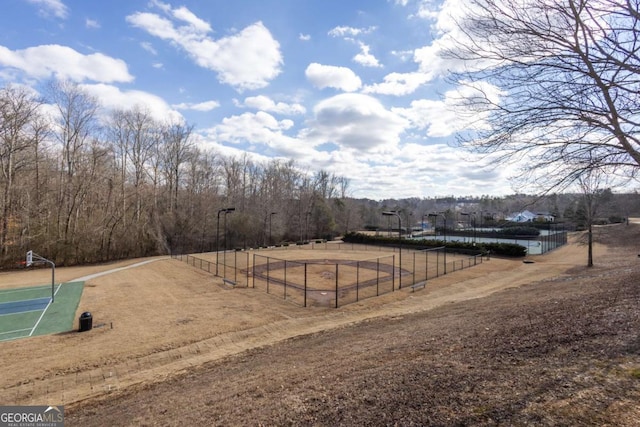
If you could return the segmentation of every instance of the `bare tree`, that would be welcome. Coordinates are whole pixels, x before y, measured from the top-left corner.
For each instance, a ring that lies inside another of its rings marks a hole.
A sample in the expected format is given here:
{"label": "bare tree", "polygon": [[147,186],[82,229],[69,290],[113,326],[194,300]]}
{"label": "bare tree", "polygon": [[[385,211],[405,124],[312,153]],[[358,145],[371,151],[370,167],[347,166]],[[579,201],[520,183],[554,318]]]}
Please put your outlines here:
{"label": "bare tree", "polygon": [[163,158],[164,170],[168,187],[169,197],[169,211],[177,211],[181,175],[183,165],[188,159],[191,154],[193,144],[191,137],[193,126],[181,123],[172,123],[164,127],[163,136]]}
{"label": "bare tree", "polygon": [[585,225],[587,229],[587,239],[588,253],[587,266],[591,268],[594,264],[593,251],[593,227],[596,217],[598,208],[605,203],[611,198],[612,194],[609,188],[604,188],[604,185],[608,182],[607,175],[604,171],[595,168],[586,172],[577,178],[578,184],[581,191],[584,215]]}
{"label": "bare tree", "polygon": [[134,195],[134,220],[140,221],[143,206],[142,202],[141,187],[147,177],[147,170],[148,164],[153,154],[153,149],[156,142],[156,136],[159,125],[152,117],[148,110],[140,106],[136,106],[129,110],[117,110],[111,113],[110,137],[115,140],[118,158],[121,163],[122,184],[123,188],[122,195],[124,204],[126,204],[126,194],[124,190],[125,185],[129,182],[133,185]]}
{"label": "bare tree", "polygon": [[74,248],[76,236],[75,232],[82,201],[88,192],[92,191],[91,182],[88,178],[93,177],[94,169],[92,165],[83,164],[84,161],[92,162],[95,137],[97,130],[97,114],[99,106],[98,101],[75,83],[66,81],[56,81],[51,83],[49,90],[50,101],[54,104],[58,114],[54,129],[56,137],[61,144],[60,181],[58,204],[58,236],[63,242],[66,247],[63,256],[63,263],[69,254],[68,250]]}
{"label": "bare tree", "polygon": [[526,160],[524,171],[530,183],[540,180],[546,190],[567,187],[586,171],[595,168],[608,168],[626,178],[635,177],[640,169],[640,49],[639,0],[470,0],[464,3],[464,17],[458,21],[458,31],[454,47],[445,52],[445,57],[464,62],[464,71],[454,72],[452,82],[468,86],[474,95],[466,100],[466,111],[474,115],[473,130],[459,139],[476,151],[499,156],[498,160]]}
{"label": "bare tree", "polygon": [[0,184],[2,191],[0,198],[0,203],[2,218],[0,222],[0,255],[7,254],[9,224],[14,206],[12,198],[14,190],[16,173],[21,169],[27,166],[30,160],[30,147],[33,143],[35,136],[31,125],[37,118],[39,103],[35,101],[30,93],[23,89],[9,87],[0,91]]}

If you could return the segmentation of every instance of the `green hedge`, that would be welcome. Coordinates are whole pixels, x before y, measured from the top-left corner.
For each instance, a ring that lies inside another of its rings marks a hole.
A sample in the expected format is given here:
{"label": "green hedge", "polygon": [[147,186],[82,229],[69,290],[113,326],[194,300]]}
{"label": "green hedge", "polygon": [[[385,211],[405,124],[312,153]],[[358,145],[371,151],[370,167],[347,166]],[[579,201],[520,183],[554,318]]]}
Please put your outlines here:
{"label": "green hedge", "polygon": [[540,231],[538,228],[526,226],[511,226],[509,227],[505,227],[500,230],[500,233],[505,235],[520,236],[540,236]]}
{"label": "green hedge", "polygon": [[[505,243],[483,243],[447,242],[440,240],[402,240],[403,247],[411,247],[418,250],[444,246],[448,249],[452,249],[461,252],[488,254],[509,257],[524,257],[526,254],[526,247],[517,244]],[[343,241],[348,243],[377,245],[388,246],[398,246],[398,237],[372,236],[354,232],[349,232],[343,237]]]}

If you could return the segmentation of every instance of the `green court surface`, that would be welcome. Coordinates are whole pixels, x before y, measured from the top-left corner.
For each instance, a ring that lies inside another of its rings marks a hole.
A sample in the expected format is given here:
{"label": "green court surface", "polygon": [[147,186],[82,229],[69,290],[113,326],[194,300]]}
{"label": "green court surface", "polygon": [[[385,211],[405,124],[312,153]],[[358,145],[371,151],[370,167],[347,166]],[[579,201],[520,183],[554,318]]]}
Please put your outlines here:
{"label": "green court surface", "polygon": [[52,287],[48,285],[11,289],[0,290],[0,341],[7,341],[26,337],[64,332],[72,330],[75,315],[83,290],[84,282],[71,282],[56,285],[53,289],[54,299],[51,303]]}

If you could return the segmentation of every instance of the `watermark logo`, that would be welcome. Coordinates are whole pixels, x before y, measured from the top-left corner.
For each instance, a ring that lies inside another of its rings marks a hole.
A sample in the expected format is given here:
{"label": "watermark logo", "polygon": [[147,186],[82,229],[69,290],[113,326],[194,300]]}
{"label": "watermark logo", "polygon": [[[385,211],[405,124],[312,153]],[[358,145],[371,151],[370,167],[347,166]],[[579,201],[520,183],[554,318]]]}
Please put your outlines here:
{"label": "watermark logo", "polygon": [[0,427],[64,427],[64,406],[0,406]]}

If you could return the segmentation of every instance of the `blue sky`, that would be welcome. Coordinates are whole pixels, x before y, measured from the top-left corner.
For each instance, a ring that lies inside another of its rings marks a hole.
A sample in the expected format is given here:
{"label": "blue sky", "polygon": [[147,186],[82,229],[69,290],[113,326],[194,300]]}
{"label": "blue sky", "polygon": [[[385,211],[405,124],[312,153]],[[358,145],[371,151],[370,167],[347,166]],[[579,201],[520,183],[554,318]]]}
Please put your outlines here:
{"label": "blue sky", "polygon": [[321,169],[349,178],[351,196],[376,199],[454,195],[498,195],[514,193],[507,179],[514,171],[484,167],[470,154],[452,146],[455,131],[465,129],[465,123],[451,109],[456,88],[443,83],[448,71],[458,65],[437,56],[455,32],[451,21],[462,0],[180,0],[121,0],[99,1],[73,0],[4,0],[0,23],[0,84],[24,84],[40,92],[51,77],[73,80],[99,99],[106,109],[144,105],[160,120],[184,120],[195,126],[197,146],[232,156],[247,154],[258,161],[274,158],[293,159],[301,169],[311,172]]}

